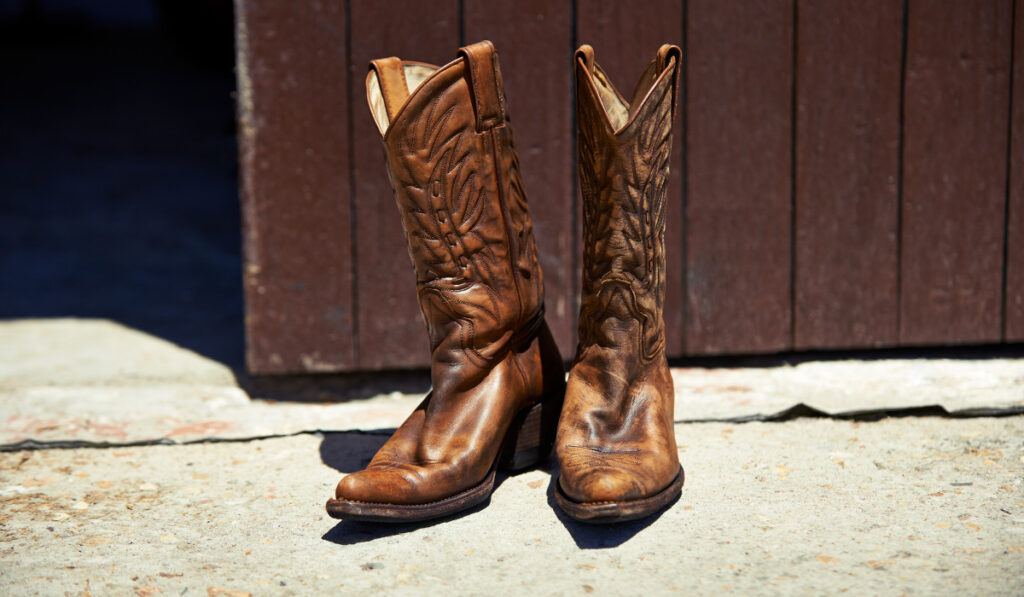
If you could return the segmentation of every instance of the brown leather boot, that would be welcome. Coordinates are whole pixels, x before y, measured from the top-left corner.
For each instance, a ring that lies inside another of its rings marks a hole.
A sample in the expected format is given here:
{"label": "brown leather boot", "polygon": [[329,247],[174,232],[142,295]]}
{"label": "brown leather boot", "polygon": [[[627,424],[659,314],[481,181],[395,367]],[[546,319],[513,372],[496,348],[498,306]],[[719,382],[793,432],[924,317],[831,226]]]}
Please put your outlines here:
{"label": "brown leather boot", "polygon": [[584,522],[605,523],[639,518],[660,510],[680,495],[683,479],[673,428],[673,386],[664,351],[665,208],[680,49],[665,44],[644,72],[629,103],[621,97],[595,62],[592,48],[584,44],[575,55],[580,180],[583,198],[583,285],[579,324],[579,346],[570,374],[556,442],[561,472],[556,491],[556,502],[569,515]]}
{"label": "brown leather boot", "polygon": [[326,509],[335,518],[397,522],[436,518],[466,509],[489,498],[498,466],[516,470],[534,465],[550,454],[564,390],[564,366],[544,319],[542,275],[507,115],[497,55],[491,43],[485,41],[460,49],[458,59],[442,67],[390,58],[373,61],[366,83],[370,108],[382,134],[388,166],[416,274],[419,305],[427,327],[431,351],[432,391],[362,471],[343,477]]}

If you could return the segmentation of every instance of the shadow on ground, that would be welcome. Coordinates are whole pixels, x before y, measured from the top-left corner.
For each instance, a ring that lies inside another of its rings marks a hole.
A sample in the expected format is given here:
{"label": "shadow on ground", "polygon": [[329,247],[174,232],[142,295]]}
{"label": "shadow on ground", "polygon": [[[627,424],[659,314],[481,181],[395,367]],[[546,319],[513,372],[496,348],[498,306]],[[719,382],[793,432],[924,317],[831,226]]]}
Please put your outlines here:
{"label": "shadow on ground", "polygon": [[[346,474],[362,470],[367,466],[374,455],[396,430],[390,429],[367,432],[353,432],[326,434],[320,445],[320,452],[323,463],[340,472]],[[478,512],[489,505],[490,498],[469,509],[451,516],[435,520],[412,523],[399,523],[395,524],[348,521],[342,520],[321,537],[326,541],[342,545],[351,545],[407,533],[452,521]],[[508,476],[500,473],[495,480],[495,490]],[[325,501],[332,495],[324,496]]]}
{"label": "shadow on ground", "polygon": [[147,332],[239,370],[243,364],[243,334],[240,221],[237,182],[230,9],[223,30],[216,34],[216,49],[207,48],[196,35],[186,45],[205,54],[200,61],[179,50],[174,34],[158,28],[103,29],[72,22],[0,23],[0,65],[8,92],[0,95],[0,188],[4,196],[0,204],[0,318],[90,317],[110,319]]}
{"label": "shadow on ground", "polygon": [[938,359],[981,360],[997,358],[1024,358],[1024,343],[952,346],[919,346],[846,350],[793,351],[769,354],[748,354],[680,357],[669,358],[670,367],[689,368],[772,368],[784,366],[794,366],[804,362],[853,360],[864,361],[872,361],[896,359]]}
{"label": "shadow on ground", "polygon": [[395,392],[403,394],[424,395],[431,389],[430,372],[425,370],[400,370],[357,372],[338,374],[285,375],[277,376],[257,376],[235,371],[236,382],[250,397],[263,399],[294,402],[338,402],[363,399]]}
{"label": "shadow on ground", "polygon": [[[616,547],[628,541],[652,525],[668,508],[643,519],[614,524],[594,525],[577,522],[562,511],[555,502],[554,493],[558,475],[557,464],[552,456],[540,469],[550,474],[550,480],[547,490],[547,503],[580,549],[600,549]],[[394,429],[325,434],[320,446],[320,453],[323,463],[340,472],[347,474],[364,469],[394,431]],[[321,537],[326,541],[342,545],[351,545],[408,533],[472,515],[489,506],[489,499],[480,504],[450,517],[422,522],[392,524],[348,521],[342,520]],[[500,472],[495,479],[495,492],[510,475]],[[332,496],[327,494],[325,501]]]}
{"label": "shadow on ground", "polygon": [[395,429],[383,429],[381,430],[334,433],[325,434],[320,445],[320,455],[323,463],[341,473],[348,474],[365,468],[376,453],[390,437],[394,433]]}
{"label": "shadow on ground", "polygon": [[601,549],[617,547],[628,541],[649,527],[678,502],[679,497],[664,509],[649,516],[636,520],[610,524],[585,524],[577,521],[566,514],[557,504],[555,496],[559,470],[554,462],[547,491],[547,503],[580,549]]}
{"label": "shadow on ground", "polygon": [[400,535],[450,522],[467,516],[471,516],[489,506],[490,498],[469,509],[444,518],[414,523],[399,523],[395,524],[348,521],[343,520],[338,522],[334,527],[322,536],[323,540],[340,545],[352,545]]}
{"label": "shadow on ground", "polygon": [[108,319],[168,341],[230,367],[249,396],[280,401],[331,402],[360,399],[391,392],[425,394],[431,384],[427,371],[392,371],[330,375],[252,376],[245,373],[241,245],[231,21],[229,13],[225,29],[207,33],[218,41],[213,53],[191,38],[182,43],[180,29],[159,28],[105,29],[74,22],[0,23],[0,68],[17,93],[0,94],[0,189],[4,189],[0,207],[0,319],[76,317]]}

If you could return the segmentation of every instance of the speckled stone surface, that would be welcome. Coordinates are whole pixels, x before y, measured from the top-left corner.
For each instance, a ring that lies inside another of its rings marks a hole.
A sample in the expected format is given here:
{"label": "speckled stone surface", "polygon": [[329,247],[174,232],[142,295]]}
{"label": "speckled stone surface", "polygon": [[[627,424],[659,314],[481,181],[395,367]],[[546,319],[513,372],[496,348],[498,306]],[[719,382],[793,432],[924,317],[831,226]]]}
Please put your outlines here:
{"label": "speckled stone surface", "polygon": [[1024,416],[973,419],[903,418],[867,423],[803,418],[783,423],[708,423],[676,425],[687,480],[680,501],[658,517],[614,527],[585,527],[558,515],[550,499],[552,470],[536,470],[503,480],[487,505],[458,518],[430,524],[394,527],[333,521],[322,506],[342,473],[359,469],[386,438],[384,434],[348,433],[298,436],[246,442],[124,448],[25,451],[0,453],[0,593],[21,595],[102,594],[174,595],[355,594],[373,593],[486,595],[528,592],[537,595],[630,594],[835,594],[953,594],[1021,595],[1024,586]]}

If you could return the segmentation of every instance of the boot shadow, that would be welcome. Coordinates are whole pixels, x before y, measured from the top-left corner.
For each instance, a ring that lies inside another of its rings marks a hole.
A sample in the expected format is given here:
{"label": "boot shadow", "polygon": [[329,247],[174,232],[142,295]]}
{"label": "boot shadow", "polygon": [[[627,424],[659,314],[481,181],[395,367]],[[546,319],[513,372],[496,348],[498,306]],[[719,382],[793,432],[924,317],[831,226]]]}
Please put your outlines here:
{"label": "boot shadow", "polygon": [[662,509],[646,517],[635,520],[609,524],[588,524],[577,521],[565,513],[557,504],[555,497],[556,488],[560,471],[556,463],[551,469],[550,481],[546,492],[548,504],[580,549],[604,549],[617,547],[628,541],[655,522],[677,502],[678,498]]}
{"label": "boot shadow", "polygon": [[490,496],[486,500],[468,509],[443,518],[411,523],[379,523],[341,520],[332,528],[322,536],[323,540],[339,545],[353,545],[408,533],[453,521],[473,514],[487,507],[490,502]]}
{"label": "boot shadow", "polygon": [[369,431],[353,431],[324,434],[319,450],[322,462],[326,465],[342,473],[351,473],[364,469],[376,453],[394,433],[395,429],[382,429]]}

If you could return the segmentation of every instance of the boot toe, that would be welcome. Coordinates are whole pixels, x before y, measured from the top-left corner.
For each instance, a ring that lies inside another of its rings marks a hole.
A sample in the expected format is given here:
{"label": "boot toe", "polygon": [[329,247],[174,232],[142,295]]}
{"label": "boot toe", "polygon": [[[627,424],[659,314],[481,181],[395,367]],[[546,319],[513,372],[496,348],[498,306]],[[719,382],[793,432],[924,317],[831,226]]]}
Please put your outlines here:
{"label": "boot toe", "polygon": [[415,503],[417,499],[415,487],[398,471],[381,471],[369,469],[347,475],[340,480],[336,488],[335,497],[339,500],[370,503],[388,503],[392,504]]}
{"label": "boot toe", "polygon": [[604,502],[616,502],[640,499],[645,497],[644,487],[639,483],[635,474],[629,471],[602,467],[590,469],[578,475],[563,475],[559,482],[564,493],[575,501],[583,503]]}

